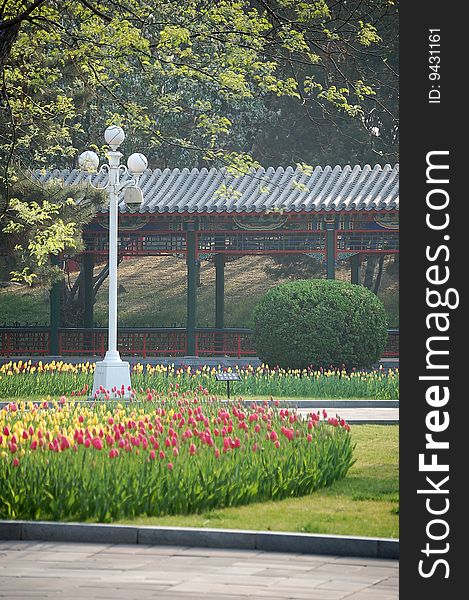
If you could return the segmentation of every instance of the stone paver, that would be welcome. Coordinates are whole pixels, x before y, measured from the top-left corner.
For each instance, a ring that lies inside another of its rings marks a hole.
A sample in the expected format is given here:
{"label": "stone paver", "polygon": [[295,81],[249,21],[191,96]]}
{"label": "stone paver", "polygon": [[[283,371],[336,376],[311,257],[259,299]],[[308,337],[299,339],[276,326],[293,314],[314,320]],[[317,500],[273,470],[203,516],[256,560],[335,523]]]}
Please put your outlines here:
{"label": "stone paver", "polygon": [[24,599],[108,600],[130,600],[137,598],[168,600],[231,600],[255,598],[275,600],[398,600],[398,561],[253,551],[195,548],[172,546],[114,545],[23,541],[0,541],[0,598]]}

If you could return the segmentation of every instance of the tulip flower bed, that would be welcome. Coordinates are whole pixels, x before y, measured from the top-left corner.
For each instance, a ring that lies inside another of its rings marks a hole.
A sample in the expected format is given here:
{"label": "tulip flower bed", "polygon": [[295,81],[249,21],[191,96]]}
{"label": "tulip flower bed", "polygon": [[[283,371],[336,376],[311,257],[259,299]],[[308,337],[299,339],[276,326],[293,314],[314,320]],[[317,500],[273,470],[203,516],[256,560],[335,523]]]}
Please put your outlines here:
{"label": "tulip flower bed", "polygon": [[[241,381],[233,383],[232,393],[238,396],[248,397],[321,398],[346,398],[399,399],[399,370],[347,371],[338,369],[324,370],[298,370],[272,369],[264,365],[256,368],[249,366],[238,370],[241,376]],[[78,396],[88,395],[92,382],[94,363],[69,364],[64,362],[36,363],[18,361],[6,363],[0,367],[0,398],[14,398],[45,395],[49,394],[58,396],[64,394]],[[192,369],[188,367],[177,368],[173,366],[135,364],[132,369],[132,386],[141,393],[148,388],[154,394],[163,395],[177,388],[181,392],[201,387],[211,393],[219,396],[225,393],[225,382],[215,382],[215,368],[206,366],[200,369]]]}
{"label": "tulip flower bed", "polygon": [[11,403],[0,412],[0,518],[111,521],[124,517],[197,513],[211,508],[235,506],[268,499],[278,499],[308,494],[345,476],[353,461],[350,428],[343,420],[327,417],[326,413],[311,413],[306,420],[287,410],[265,404],[247,409],[238,404],[223,404],[210,397],[201,403],[195,394],[183,394],[152,402],[124,404],[112,403],[82,404],[70,402],[64,397],[53,403]]}

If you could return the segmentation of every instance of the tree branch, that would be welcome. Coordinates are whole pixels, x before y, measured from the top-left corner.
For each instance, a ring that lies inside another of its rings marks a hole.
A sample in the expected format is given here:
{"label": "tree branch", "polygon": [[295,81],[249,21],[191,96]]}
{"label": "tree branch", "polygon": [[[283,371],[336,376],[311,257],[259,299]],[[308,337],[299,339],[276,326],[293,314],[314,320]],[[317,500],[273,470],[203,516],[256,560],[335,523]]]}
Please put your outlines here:
{"label": "tree branch", "polygon": [[112,22],[112,18],[107,15],[88,2],[87,0],[79,0],[83,5],[96,15],[108,23]]}
{"label": "tree branch", "polygon": [[0,21],[0,31],[4,30],[19,24],[24,20],[37,8],[42,4],[46,3],[46,0],[35,0],[32,5],[31,5],[25,10],[14,18],[2,21]]}

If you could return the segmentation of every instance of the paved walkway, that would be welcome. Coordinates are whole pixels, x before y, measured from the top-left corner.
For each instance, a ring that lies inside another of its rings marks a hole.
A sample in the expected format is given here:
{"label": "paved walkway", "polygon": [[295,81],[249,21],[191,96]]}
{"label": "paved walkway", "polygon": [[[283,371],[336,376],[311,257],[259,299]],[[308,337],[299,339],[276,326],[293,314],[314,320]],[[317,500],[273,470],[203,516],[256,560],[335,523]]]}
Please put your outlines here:
{"label": "paved walkway", "polygon": [[32,600],[55,598],[63,600],[94,599],[131,600],[143,598],[165,600],[230,600],[256,598],[266,598],[273,600],[398,600],[398,561],[340,557],[197,548],[132,545],[115,545],[0,541],[0,598]]}
{"label": "paved walkway", "polygon": [[[326,408],[327,416],[334,416],[337,414],[344,419],[352,424],[355,422],[366,422],[370,424],[377,423],[387,422],[399,424],[399,408]],[[313,409],[298,409],[299,413],[305,416],[313,411],[322,410],[317,408]]]}

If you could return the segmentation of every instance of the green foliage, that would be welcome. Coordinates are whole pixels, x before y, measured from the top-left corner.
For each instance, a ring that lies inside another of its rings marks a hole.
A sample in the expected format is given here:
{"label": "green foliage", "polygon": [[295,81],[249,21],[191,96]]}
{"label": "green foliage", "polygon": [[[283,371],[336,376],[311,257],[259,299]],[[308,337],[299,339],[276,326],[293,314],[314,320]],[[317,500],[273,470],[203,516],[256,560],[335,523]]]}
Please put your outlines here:
{"label": "green foliage", "polygon": [[62,275],[58,267],[51,266],[50,257],[65,252],[72,254],[77,253],[83,249],[81,234],[81,227],[92,219],[98,206],[104,202],[104,193],[85,183],[68,186],[60,179],[53,179],[43,182],[32,174],[23,174],[8,190],[9,196],[3,199],[7,207],[6,212],[0,216],[1,239],[4,250],[10,257],[11,277],[13,281],[19,281],[31,284],[39,278],[44,285]]}
{"label": "green foliage", "polygon": [[[16,160],[31,166],[73,167],[78,151],[100,141],[103,128],[112,121],[126,127],[129,149],[138,144],[149,156],[151,166],[184,166],[206,160],[230,164],[230,152],[247,155],[263,163],[273,144],[261,144],[266,135],[273,143],[277,119],[285,128],[281,162],[305,161],[324,163],[322,144],[310,143],[327,129],[324,139],[329,139],[332,122],[341,128],[353,119],[354,138],[368,147],[370,126],[381,127],[380,153],[390,145],[383,135],[394,128],[397,105],[395,29],[398,9],[385,0],[346,3],[270,1],[254,5],[246,0],[228,0],[202,5],[196,0],[135,0],[98,2],[43,0],[30,12],[27,0],[6,0],[0,9],[1,35],[5,40],[0,58],[3,69],[5,105],[0,108],[0,151],[6,163],[15,168]],[[299,136],[307,124],[309,141],[300,151],[292,127]],[[376,89],[376,101],[356,87],[358,81],[363,89]]]}
{"label": "green foliage", "polygon": [[344,366],[348,368],[368,367],[380,357],[385,346],[387,337],[386,313],[380,300],[366,288],[344,282],[327,280],[306,280],[286,283],[269,290],[254,310],[254,336],[256,349],[260,358],[270,365],[302,369],[310,365],[317,367]]}

